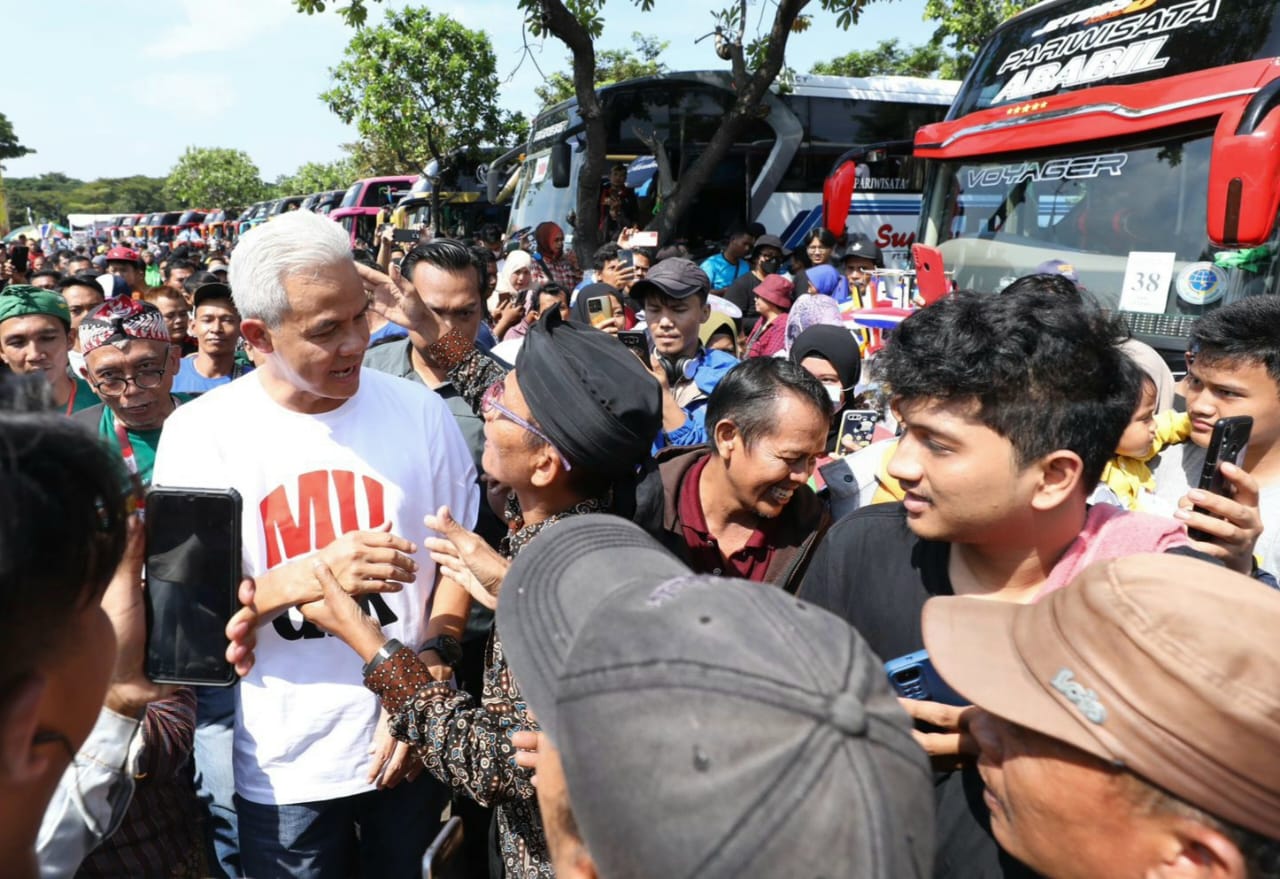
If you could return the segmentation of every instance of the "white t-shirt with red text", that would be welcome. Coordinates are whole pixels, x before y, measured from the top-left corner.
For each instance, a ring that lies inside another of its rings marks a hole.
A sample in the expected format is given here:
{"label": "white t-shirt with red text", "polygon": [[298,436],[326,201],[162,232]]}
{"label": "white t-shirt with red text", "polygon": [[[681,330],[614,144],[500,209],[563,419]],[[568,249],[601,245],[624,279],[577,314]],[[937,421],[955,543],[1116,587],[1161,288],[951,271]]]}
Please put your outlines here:
{"label": "white t-shirt with red text", "polygon": [[[389,520],[393,531],[417,544],[418,579],[400,592],[370,596],[365,609],[382,622],[384,634],[415,648],[424,641],[436,568],[423,548],[423,516],[447,504],[458,521],[473,528],[479,500],[473,460],[451,413],[440,398],[422,385],[364,368],[357,393],[334,411],[311,416],[286,409],[267,396],[258,371],[214,390],[175,411],[166,422],[157,454],[152,484],[176,487],[236,488],[242,498],[243,559],[246,574],[254,577],[281,564],[313,553],[348,531],[371,529]],[[238,688],[234,767],[237,793],[253,802],[278,805],[330,800],[374,789],[365,779],[379,708],[377,698],[363,686],[361,660],[347,645],[306,622],[294,607],[259,627],[255,666]]]}

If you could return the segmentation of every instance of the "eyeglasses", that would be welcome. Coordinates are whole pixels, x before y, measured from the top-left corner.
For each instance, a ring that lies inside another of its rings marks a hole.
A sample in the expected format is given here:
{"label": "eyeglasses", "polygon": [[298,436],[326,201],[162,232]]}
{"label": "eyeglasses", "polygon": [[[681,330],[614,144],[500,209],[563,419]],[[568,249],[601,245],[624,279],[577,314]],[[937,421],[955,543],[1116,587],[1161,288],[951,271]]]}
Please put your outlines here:
{"label": "eyeglasses", "polygon": [[153,389],[160,386],[166,373],[166,369],[148,369],[138,371],[131,376],[115,377],[100,380],[92,383],[95,390],[104,395],[113,397],[122,395],[130,383],[140,390]]}
{"label": "eyeglasses", "polygon": [[553,441],[540,429],[525,419],[514,413],[502,403],[504,391],[504,380],[499,380],[489,387],[482,399],[482,412],[496,411],[502,416],[526,430],[546,443],[559,458],[566,472],[571,470],[571,465],[564,456],[556,447]]}

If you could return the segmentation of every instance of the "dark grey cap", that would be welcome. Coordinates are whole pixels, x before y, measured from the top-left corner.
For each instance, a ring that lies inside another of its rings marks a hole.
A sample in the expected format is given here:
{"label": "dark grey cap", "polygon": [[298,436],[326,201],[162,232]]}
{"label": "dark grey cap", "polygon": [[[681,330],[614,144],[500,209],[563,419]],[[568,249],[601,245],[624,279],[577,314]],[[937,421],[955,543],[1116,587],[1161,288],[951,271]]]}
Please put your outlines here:
{"label": "dark grey cap", "polygon": [[645,278],[633,284],[630,294],[633,298],[642,301],[648,292],[657,292],[674,299],[684,299],[696,294],[705,299],[711,289],[711,282],[706,273],[696,264],[689,260],[677,257],[671,257],[660,261],[649,270]]}
{"label": "dark grey cap", "polygon": [[741,876],[922,877],[931,875],[934,838],[932,777],[924,754],[912,739],[910,723],[890,691],[882,664],[845,621],[766,584],[694,575],[637,526],[619,518],[592,514],[555,524],[523,551],[509,570],[496,617],[505,651],[524,696],[559,750],[577,826],[602,876],[716,879]]}
{"label": "dark grey cap", "polygon": [[765,234],[757,238],[752,250],[752,258],[756,256],[761,248],[766,247],[775,247],[780,253],[787,251],[781,239],[777,236],[769,234]]}
{"label": "dark grey cap", "polygon": [[841,262],[846,259],[855,257],[870,260],[877,268],[884,268],[883,254],[878,246],[867,238],[859,236],[851,240],[839,257]]}

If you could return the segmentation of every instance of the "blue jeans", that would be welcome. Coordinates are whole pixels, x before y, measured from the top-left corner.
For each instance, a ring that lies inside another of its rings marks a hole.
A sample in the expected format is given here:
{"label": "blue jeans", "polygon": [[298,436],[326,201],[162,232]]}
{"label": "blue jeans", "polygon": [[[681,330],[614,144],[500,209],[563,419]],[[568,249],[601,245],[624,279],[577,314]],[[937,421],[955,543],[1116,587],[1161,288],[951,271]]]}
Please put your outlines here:
{"label": "blue jeans", "polygon": [[233,746],[236,688],[197,687],[197,723],[194,742],[195,784],[197,794],[204,809],[206,849],[206,858],[209,874],[217,879],[227,879],[241,876],[237,816],[234,800]]}
{"label": "blue jeans", "polygon": [[354,876],[394,879],[419,879],[423,854],[441,825],[440,816],[450,796],[446,788],[425,773],[411,783],[400,783],[397,787],[326,801],[278,806],[250,802],[237,794],[242,870],[249,879],[295,879],[347,879]]}

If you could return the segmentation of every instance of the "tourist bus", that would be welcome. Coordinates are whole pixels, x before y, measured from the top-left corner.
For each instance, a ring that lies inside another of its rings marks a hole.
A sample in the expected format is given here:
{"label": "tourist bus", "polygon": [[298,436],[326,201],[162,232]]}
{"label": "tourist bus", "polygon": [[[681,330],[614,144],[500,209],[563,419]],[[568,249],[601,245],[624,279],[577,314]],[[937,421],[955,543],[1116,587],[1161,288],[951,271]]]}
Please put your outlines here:
{"label": "tourist bus", "polygon": [[353,247],[376,248],[376,233],[380,211],[391,209],[411,187],[416,178],[411,175],[401,175],[360,179],[347,189],[339,206],[328,213],[328,217],[343,226]]}
{"label": "tourist bus", "polygon": [[1280,194],[1280,0],[1048,0],[1009,19],[994,31],[980,51],[946,119],[918,131],[913,152],[929,164],[918,238],[938,248],[958,287],[992,291],[1056,258],[1071,264],[1084,287],[1106,308],[1123,316],[1134,333],[1180,363],[1189,328],[1199,315],[1244,296],[1277,292],[1280,270],[1276,219]]}
{"label": "tourist bus", "polygon": [[[822,220],[822,182],[836,159],[856,145],[911,138],[919,126],[941,120],[956,94],[958,82],[904,77],[848,78],[798,74],[788,90],[772,89],[764,97],[759,118],[748,123],[677,227],[677,237],[717,239],[732,226],[756,220],[793,248]],[[637,183],[642,215],[651,213],[657,193],[655,180],[635,180],[643,165],[656,170],[652,149],[644,143],[660,137],[676,178],[699,157],[736,99],[728,72],[684,72],[634,79],[599,89],[605,118],[609,166],[621,161],[630,165],[629,184]],[[583,161],[584,127],[573,99],[543,110],[534,121],[528,143],[492,163],[488,174],[491,202],[507,177],[505,162],[515,156],[521,165],[508,228],[518,230],[552,219],[572,233],[567,219],[574,211]],[[905,257],[919,217],[920,193],[894,167],[870,168],[849,206],[849,229],[882,241],[893,256]]]}

